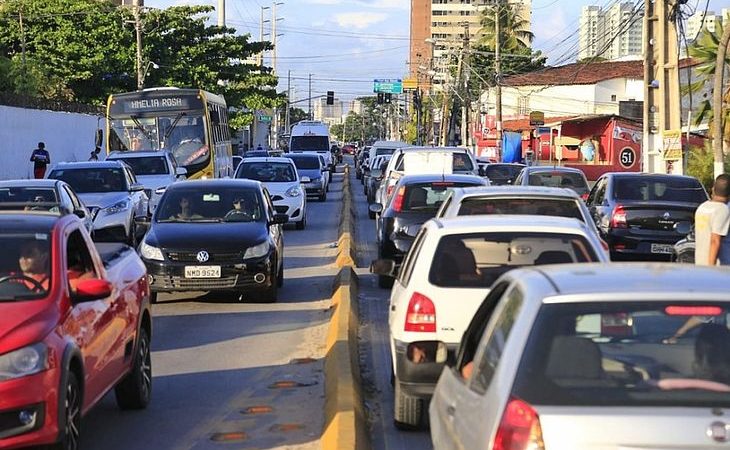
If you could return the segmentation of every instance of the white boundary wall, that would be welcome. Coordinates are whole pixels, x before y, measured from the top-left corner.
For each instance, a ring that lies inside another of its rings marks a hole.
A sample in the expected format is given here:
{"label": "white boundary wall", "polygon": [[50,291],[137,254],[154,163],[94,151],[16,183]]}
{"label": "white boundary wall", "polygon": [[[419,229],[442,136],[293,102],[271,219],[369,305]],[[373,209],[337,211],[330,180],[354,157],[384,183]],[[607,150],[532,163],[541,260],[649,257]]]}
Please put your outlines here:
{"label": "white boundary wall", "polygon": [[[36,148],[38,142],[44,142],[51,157],[52,164],[68,161],[87,161],[94,147],[96,127],[104,128],[103,116],[95,115],[0,106],[0,180],[27,178],[33,178],[33,165],[30,161],[31,151]],[[99,156],[103,158],[105,154],[103,147]]]}

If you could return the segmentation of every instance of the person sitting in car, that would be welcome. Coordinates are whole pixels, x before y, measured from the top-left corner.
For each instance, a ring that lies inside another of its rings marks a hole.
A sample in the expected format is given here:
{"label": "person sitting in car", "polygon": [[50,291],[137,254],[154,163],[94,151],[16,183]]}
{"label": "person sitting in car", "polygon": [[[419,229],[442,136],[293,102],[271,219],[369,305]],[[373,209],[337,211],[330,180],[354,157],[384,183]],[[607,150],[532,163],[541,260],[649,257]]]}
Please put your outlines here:
{"label": "person sitting in car", "polygon": [[30,291],[40,293],[48,290],[50,280],[49,275],[49,255],[48,250],[44,244],[38,241],[28,241],[21,246],[19,253],[18,264],[20,269],[20,273],[15,275],[22,284]]}
{"label": "person sitting in car", "polygon": [[225,217],[227,220],[238,221],[250,221],[255,219],[253,210],[251,206],[247,200],[243,197],[236,197],[233,202],[233,208],[227,213]]}
{"label": "person sitting in car", "polygon": [[193,213],[191,203],[188,197],[182,196],[179,201],[180,211],[169,218],[171,220],[185,220],[202,218],[202,216],[198,214]]}

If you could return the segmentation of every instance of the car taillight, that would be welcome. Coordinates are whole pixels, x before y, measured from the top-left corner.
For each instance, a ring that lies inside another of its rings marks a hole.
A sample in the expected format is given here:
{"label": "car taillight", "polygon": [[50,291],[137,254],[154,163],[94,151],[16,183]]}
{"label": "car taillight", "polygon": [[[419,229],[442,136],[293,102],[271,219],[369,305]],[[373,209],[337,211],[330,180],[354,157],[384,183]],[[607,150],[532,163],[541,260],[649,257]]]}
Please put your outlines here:
{"label": "car taillight", "polygon": [[622,205],[617,205],[614,209],[611,217],[610,224],[611,228],[627,228],[627,222],[626,213]]}
{"label": "car taillight", "polygon": [[436,332],[436,313],[434,304],[429,298],[415,291],[410,299],[406,315],[404,331],[425,332]]}
{"label": "car taillight", "polygon": [[582,200],[587,201],[588,197],[589,197],[589,193],[587,192],[583,194],[582,193],[581,198]]}
{"label": "car taillight", "polygon": [[494,450],[544,450],[544,445],[539,418],[536,411],[527,403],[519,399],[511,398],[508,402],[504,412],[498,429],[496,435],[493,447]]}
{"label": "car taillight", "polygon": [[393,211],[398,212],[402,211],[404,199],[405,187],[401,187],[398,191],[393,201]]}

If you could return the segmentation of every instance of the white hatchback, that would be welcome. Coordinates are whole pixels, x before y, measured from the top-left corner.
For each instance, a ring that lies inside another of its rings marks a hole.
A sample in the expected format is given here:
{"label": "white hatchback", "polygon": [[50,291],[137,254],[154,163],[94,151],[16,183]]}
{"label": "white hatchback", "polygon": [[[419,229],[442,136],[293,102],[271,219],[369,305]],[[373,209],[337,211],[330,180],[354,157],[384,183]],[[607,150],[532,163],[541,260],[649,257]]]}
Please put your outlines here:
{"label": "white hatchback", "polygon": [[[509,270],[524,266],[563,263],[608,262],[608,256],[594,231],[577,219],[543,216],[497,216],[487,218],[478,216],[462,217],[444,220],[432,219],[423,225],[403,263],[391,291],[389,314],[390,344],[395,383],[395,424],[399,427],[417,427],[422,424],[425,402],[431,395],[444,363],[454,355],[464,331],[495,280]],[[382,275],[392,274],[395,262],[387,260],[375,261],[371,270]]]}
{"label": "white hatchback", "polygon": [[510,272],[497,281],[465,332],[456,358],[442,371],[429,408],[432,441],[436,450],[468,449],[473,450],[534,449],[559,450],[658,449],[691,449],[704,450],[728,448],[728,408],[730,404],[730,298],[730,272],[724,269],[683,265],[634,263],[599,265],[590,264],[527,268]]}
{"label": "white hatchback", "polygon": [[237,168],[234,178],[242,178],[260,181],[265,185],[271,197],[276,213],[287,214],[291,223],[295,223],[297,229],[304,229],[306,225],[306,194],[301,184],[296,167],[292,159],[284,157],[253,157],[244,159]]}

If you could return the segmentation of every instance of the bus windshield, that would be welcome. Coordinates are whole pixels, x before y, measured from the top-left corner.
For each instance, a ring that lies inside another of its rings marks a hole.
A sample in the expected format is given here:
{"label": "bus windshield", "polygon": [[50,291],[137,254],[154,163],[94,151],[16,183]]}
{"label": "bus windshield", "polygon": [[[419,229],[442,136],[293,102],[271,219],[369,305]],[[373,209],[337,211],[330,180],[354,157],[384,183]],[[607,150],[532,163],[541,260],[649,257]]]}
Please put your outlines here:
{"label": "bus windshield", "polygon": [[191,174],[190,168],[208,164],[210,153],[205,131],[205,118],[201,112],[180,112],[169,115],[153,117],[143,117],[115,118],[110,121],[109,151],[165,150],[170,150],[180,166],[188,168]]}

